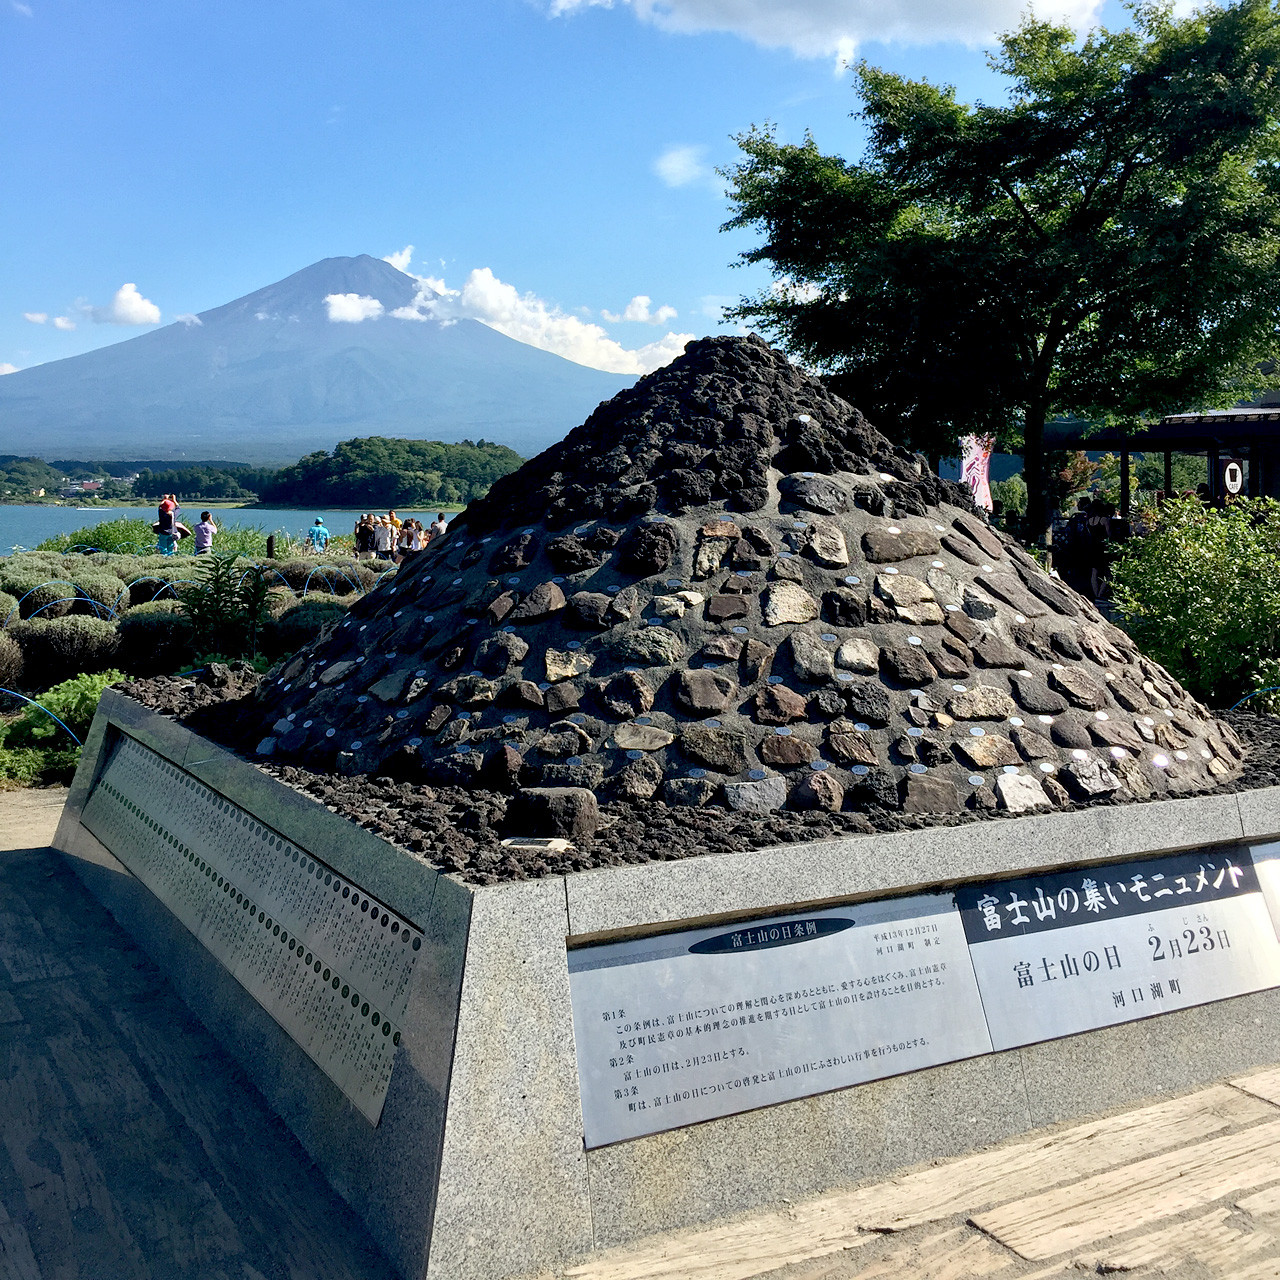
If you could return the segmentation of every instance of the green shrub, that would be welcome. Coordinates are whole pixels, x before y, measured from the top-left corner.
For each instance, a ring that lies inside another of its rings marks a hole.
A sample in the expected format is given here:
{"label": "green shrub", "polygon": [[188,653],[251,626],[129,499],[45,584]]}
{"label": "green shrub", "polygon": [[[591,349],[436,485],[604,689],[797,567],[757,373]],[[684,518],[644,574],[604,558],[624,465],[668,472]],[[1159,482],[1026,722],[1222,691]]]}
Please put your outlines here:
{"label": "green shrub", "polygon": [[127,615],[131,618],[138,618],[160,614],[167,615],[181,614],[181,606],[179,601],[175,599],[160,599],[133,606]]}
{"label": "green shrub", "polygon": [[182,586],[198,581],[199,577],[198,562],[192,559],[177,560],[166,558],[157,564],[148,562],[141,571],[129,580],[129,594],[127,598],[131,607],[161,599],[175,600],[179,598]]}
{"label": "green shrub", "polygon": [[120,579],[113,575],[76,573],[71,579],[75,586],[76,595],[84,598],[71,606],[71,613],[111,619],[115,611],[128,607],[129,595]]}
{"label": "green shrub", "polygon": [[289,560],[274,566],[295,592],[331,591],[338,595],[366,592],[372,588],[377,578],[365,563],[350,561],[339,563],[311,560]]}
{"label": "green shrub", "polygon": [[74,549],[112,553],[145,554],[156,547],[156,536],[151,527],[155,516],[148,518],[121,518],[83,527],[66,534],[59,534],[38,544],[36,550],[68,553]]}
{"label": "green shrub", "polygon": [[139,677],[178,672],[194,665],[196,657],[196,636],[190,620],[179,611],[177,601],[159,601],[134,607],[122,618],[118,626],[119,645],[115,661],[129,675]]}
{"label": "green shrub", "polygon": [[112,666],[119,644],[117,628],[113,623],[90,617],[72,616],[47,619],[42,617],[11,624],[7,631],[23,650],[23,682],[29,687],[46,688],[83,673],[103,672]]}
{"label": "green shrub", "polygon": [[68,614],[72,607],[72,599],[76,594],[73,587],[66,581],[58,580],[50,576],[38,576],[26,574],[8,574],[0,570],[0,590],[17,599],[21,618],[28,618],[35,614],[44,619],[55,619]]}
{"label": "green shrub", "polygon": [[1213,705],[1226,705],[1255,688],[1255,675],[1276,655],[1280,626],[1280,504],[1271,499],[1239,499],[1223,510],[1205,507],[1196,498],[1165,503],[1154,516],[1148,533],[1129,542],[1113,568],[1113,596],[1135,641],[1199,698]]}
{"label": "green shrub", "polygon": [[11,635],[4,631],[0,631],[0,687],[11,689],[18,689],[23,667],[23,655],[21,647]]}
{"label": "green shrub", "polygon": [[0,590],[0,628],[4,627],[8,622],[17,620],[20,615],[16,612],[18,601],[12,594]]}
{"label": "green shrub", "polygon": [[67,747],[27,748],[14,748],[0,747],[0,789],[14,789],[39,785],[68,784],[73,778],[80,756],[80,749],[69,743]]}
{"label": "green shrub", "polygon": [[44,691],[35,697],[36,706],[27,705],[21,713],[5,727],[3,741],[6,746],[31,747],[55,741],[66,742],[64,730],[52,717],[56,717],[82,742],[87,733],[104,688],[123,679],[123,673],[116,669],[92,674],[81,674]]}
{"label": "green shrub", "polygon": [[263,646],[267,652],[277,657],[294,652],[316,639],[325,626],[344,620],[348,606],[336,600],[309,598],[284,613],[269,626],[264,636]]}

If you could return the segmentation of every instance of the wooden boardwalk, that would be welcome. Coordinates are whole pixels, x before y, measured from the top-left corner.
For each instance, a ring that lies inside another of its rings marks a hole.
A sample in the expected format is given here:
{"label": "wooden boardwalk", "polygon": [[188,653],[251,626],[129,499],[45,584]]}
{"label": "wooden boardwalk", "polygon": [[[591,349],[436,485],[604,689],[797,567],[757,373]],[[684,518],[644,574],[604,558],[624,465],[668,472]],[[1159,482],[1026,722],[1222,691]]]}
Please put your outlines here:
{"label": "wooden boardwalk", "polygon": [[1280,1068],[1083,1124],[1061,1127],[971,1155],[712,1229],[692,1230],[626,1248],[564,1273],[564,1280],[975,1280],[1078,1280],[1083,1275],[1117,1273],[1188,1280],[1272,1280],[1280,1276]]}
{"label": "wooden boardwalk", "polygon": [[62,793],[0,793],[0,1280],[394,1280],[395,1274],[357,1220],[236,1066],[181,1003],[158,972],[49,848]]}

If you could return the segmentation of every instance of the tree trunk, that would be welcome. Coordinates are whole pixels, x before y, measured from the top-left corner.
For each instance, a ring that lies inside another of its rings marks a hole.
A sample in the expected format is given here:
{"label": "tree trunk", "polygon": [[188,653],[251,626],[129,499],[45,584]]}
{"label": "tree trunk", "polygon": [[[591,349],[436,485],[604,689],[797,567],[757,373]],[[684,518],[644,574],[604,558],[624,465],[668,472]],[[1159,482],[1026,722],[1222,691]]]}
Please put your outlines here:
{"label": "tree trunk", "polygon": [[1043,401],[1027,404],[1024,420],[1024,479],[1028,488],[1027,539],[1031,545],[1047,546],[1052,513],[1047,489],[1048,478],[1045,473],[1044,429],[1046,416],[1046,406]]}

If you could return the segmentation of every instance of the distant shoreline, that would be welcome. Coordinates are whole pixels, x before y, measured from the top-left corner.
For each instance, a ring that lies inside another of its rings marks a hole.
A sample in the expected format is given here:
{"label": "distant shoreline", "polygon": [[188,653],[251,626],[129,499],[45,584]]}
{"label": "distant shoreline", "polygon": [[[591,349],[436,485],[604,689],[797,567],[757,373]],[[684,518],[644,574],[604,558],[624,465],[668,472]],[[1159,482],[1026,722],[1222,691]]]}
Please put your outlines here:
{"label": "distant shoreline", "polygon": [[[316,510],[347,513],[358,516],[368,511],[368,507],[332,507],[316,504],[301,506],[285,504],[242,503],[194,498],[181,500],[186,511],[197,505],[211,510],[274,511],[289,511],[306,512]],[[0,500],[1,506],[89,513],[87,512],[120,509],[144,511],[156,509],[156,502],[105,501],[95,506],[74,506],[68,503],[38,502],[16,502]],[[460,512],[466,504],[450,503],[404,507],[405,511]]]}

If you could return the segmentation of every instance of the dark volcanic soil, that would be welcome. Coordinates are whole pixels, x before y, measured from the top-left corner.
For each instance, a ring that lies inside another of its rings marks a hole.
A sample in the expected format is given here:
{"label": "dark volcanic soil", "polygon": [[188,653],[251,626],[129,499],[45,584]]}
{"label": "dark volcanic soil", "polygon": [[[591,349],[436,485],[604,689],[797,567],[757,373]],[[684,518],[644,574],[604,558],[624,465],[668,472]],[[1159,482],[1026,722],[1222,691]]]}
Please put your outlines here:
{"label": "dark volcanic soil", "polygon": [[[601,805],[602,823],[595,839],[566,854],[501,847],[508,796],[482,789],[423,785],[386,776],[333,776],[294,766],[253,760],[254,765],[392,843],[469,882],[485,884],[612,866],[671,860],[857,834],[924,828],[1015,816],[991,809],[974,809],[944,817],[871,809],[866,812],[784,811],[759,815],[664,804],[655,799],[639,806],[614,802]],[[241,699],[253,691],[258,677],[238,663],[234,669],[218,668],[200,680],[160,677],[119,686],[122,692],[159,712],[181,718],[189,727],[216,740],[232,743]],[[1238,711],[1222,716],[1248,748],[1241,777],[1216,789],[1228,793],[1280,784],[1280,717]],[[1128,796],[1093,803],[1145,803]],[[1067,801],[1062,808],[1085,807]]]}

